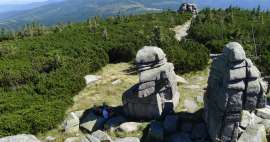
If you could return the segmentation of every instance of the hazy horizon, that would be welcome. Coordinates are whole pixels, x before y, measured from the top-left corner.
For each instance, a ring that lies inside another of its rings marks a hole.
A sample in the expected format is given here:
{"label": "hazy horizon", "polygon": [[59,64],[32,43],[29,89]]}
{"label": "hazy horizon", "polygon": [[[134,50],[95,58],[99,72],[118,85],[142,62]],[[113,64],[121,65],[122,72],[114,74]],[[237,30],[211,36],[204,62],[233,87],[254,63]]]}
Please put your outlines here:
{"label": "hazy horizon", "polygon": [[43,2],[48,0],[1,0],[0,3],[0,5],[11,5],[15,4],[13,5],[18,4],[27,4],[35,2]]}

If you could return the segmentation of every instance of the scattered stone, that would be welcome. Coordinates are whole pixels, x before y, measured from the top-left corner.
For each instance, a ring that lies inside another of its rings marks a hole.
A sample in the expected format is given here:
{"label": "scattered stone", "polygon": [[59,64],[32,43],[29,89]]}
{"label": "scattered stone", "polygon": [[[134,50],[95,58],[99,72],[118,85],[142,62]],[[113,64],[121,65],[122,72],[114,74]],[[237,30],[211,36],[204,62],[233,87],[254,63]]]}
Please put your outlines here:
{"label": "scattered stone", "polygon": [[120,130],[126,132],[133,132],[138,130],[139,128],[137,127],[141,124],[134,122],[127,122],[120,125]]}
{"label": "scattered stone", "polygon": [[115,117],[114,117],[110,119],[105,123],[104,128],[107,129],[112,130],[113,131],[123,123],[126,122],[126,118],[125,118],[121,116],[117,116]]}
{"label": "scattered stone", "polygon": [[66,133],[71,133],[69,134],[74,133],[78,133],[79,131],[79,125],[80,121],[79,119],[74,112],[71,112],[68,116],[64,121],[64,129]]}
{"label": "scattered stone", "polygon": [[179,102],[180,94],[179,95],[176,79],[176,75],[174,71],[174,67],[172,63],[168,63],[165,53],[160,48],[156,47],[149,47],[147,46],[138,51],[136,58],[136,64],[138,69],[140,82],[132,87],[124,93],[122,98],[124,107],[125,114],[129,117],[133,118],[142,119],[150,119],[150,120],[158,118],[162,115],[168,114],[174,111]]}
{"label": "scattered stone", "polygon": [[100,77],[102,76],[92,75],[88,75],[84,77],[86,84],[87,85],[94,83],[102,78]]}
{"label": "scattered stone", "polygon": [[267,108],[257,109],[256,111],[256,115],[264,119],[270,119],[270,108],[269,108],[265,107]]}
{"label": "scattered stone", "polygon": [[164,121],[163,124],[164,129],[166,134],[171,134],[176,132],[179,124],[178,122],[179,122],[178,116],[174,115],[169,115],[167,116],[166,116]]}
{"label": "scattered stone", "polygon": [[193,113],[197,111],[198,107],[197,103],[193,100],[190,100],[188,99],[184,101],[184,108],[187,109],[187,112]]}
{"label": "scattered stone", "polygon": [[34,135],[21,134],[19,135],[11,136],[0,138],[0,142],[39,142],[41,141],[37,139]]}
{"label": "scattered stone", "polygon": [[140,139],[136,137],[127,137],[125,138],[120,138],[115,140],[115,142],[140,142]]}
{"label": "scattered stone", "polygon": [[203,140],[208,136],[207,129],[206,125],[204,123],[200,123],[200,124],[195,125],[193,129],[191,134],[191,138],[197,140]]}
{"label": "scattered stone", "polygon": [[150,125],[149,132],[148,131],[147,141],[159,142],[163,142],[164,140],[164,133],[163,124],[160,122],[156,121],[152,121]]}
{"label": "scattered stone", "polygon": [[91,135],[96,138],[101,142],[112,142],[112,140],[109,135],[104,132],[100,130],[93,132]]}
{"label": "scattered stone", "polygon": [[67,138],[64,142],[81,142],[81,139],[78,137],[69,137],[71,138]]}
{"label": "scattered stone", "polygon": [[[87,134],[85,136],[82,137],[80,142],[102,142],[98,138],[94,137],[94,136]],[[110,142],[110,141],[106,141],[106,142]],[[105,141],[104,141],[105,142]]]}
{"label": "scattered stone", "polygon": [[175,134],[166,139],[166,142],[192,142],[192,141],[188,135],[189,134],[183,133],[178,133],[176,134]]}
{"label": "scattered stone", "polygon": [[76,111],[74,112],[76,116],[80,119],[83,115],[85,111],[86,110],[79,110],[81,111]]}
{"label": "scattered stone", "polygon": [[254,125],[250,127],[248,127],[246,131],[241,135],[238,141],[239,142],[267,142],[266,133],[264,126],[260,124],[256,125]]}
{"label": "scattered stone", "polygon": [[[266,105],[266,92],[265,88],[261,79],[261,75],[258,69],[254,65],[251,60],[247,58],[245,52],[243,48],[239,43],[235,42],[229,42],[225,47],[222,54],[215,59],[213,61],[208,81],[208,85],[206,93],[204,99],[205,103],[204,112],[205,110],[204,119],[206,122],[208,129],[209,134],[212,140],[214,141],[218,139],[221,141],[237,141],[240,134],[238,130],[240,125],[247,127],[251,123],[255,123],[255,121],[259,121],[261,120],[253,115],[249,116],[249,115],[244,116],[241,125],[241,113],[243,110],[252,111],[259,108],[264,108]],[[256,112],[258,116],[267,118],[267,114],[270,114],[263,109]]]}
{"label": "scattered stone", "polygon": [[48,136],[45,141],[47,142],[51,142],[56,140],[56,138],[51,136]]}
{"label": "scattered stone", "polygon": [[190,85],[188,86],[183,87],[186,89],[201,89],[200,85]]}
{"label": "scattered stone", "polygon": [[122,83],[122,80],[118,79],[114,81],[113,80],[112,85],[117,85]]}
{"label": "scattered stone", "polygon": [[103,128],[104,124],[106,121],[106,119],[102,117],[96,115],[91,112],[89,113],[81,119],[81,122],[80,127],[90,132],[97,131],[95,130],[101,129]]}
{"label": "scattered stone", "polygon": [[189,84],[189,82],[184,78],[180,76],[176,75],[176,80],[179,86],[179,84]]}

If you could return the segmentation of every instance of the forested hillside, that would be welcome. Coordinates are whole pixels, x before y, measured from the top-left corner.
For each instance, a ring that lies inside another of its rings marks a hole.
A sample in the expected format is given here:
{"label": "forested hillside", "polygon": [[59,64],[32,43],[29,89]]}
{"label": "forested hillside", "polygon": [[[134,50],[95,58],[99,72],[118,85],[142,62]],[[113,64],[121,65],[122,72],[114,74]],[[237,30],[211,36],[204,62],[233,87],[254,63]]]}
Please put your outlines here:
{"label": "forested hillside", "polygon": [[269,75],[270,71],[270,36],[270,12],[264,12],[259,8],[252,10],[245,10],[238,8],[232,8],[232,7],[225,10],[216,10],[206,9],[202,10],[198,16],[194,21],[189,32],[189,39],[195,40],[204,45],[213,53],[221,53],[224,45],[230,41],[237,41],[241,43],[245,49],[247,53],[248,57],[257,62],[256,63],[265,74]]}
{"label": "forested hillside", "polygon": [[137,50],[146,45],[156,45],[164,49],[168,56],[169,60],[175,64],[176,71],[181,72],[185,72],[203,69],[208,63],[208,50],[204,46],[192,41],[188,41],[180,43],[174,39],[174,32],[169,29],[175,26],[182,24],[192,17],[188,14],[180,14],[170,11],[157,14],[149,14],[137,16],[119,16],[113,17],[103,20],[97,17],[79,24],[70,24],[48,30],[45,34],[33,34],[39,31],[33,27],[30,31],[30,36],[23,36],[9,40],[5,40],[0,43],[0,90],[1,94],[0,101],[0,137],[10,135],[21,133],[28,133],[35,134],[39,132],[43,132],[56,127],[62,120],[66,110],[72,103],[72,97],[78,93],[84,86],[83,76],[96,71],[108,63],[127,62],[132,61]]}

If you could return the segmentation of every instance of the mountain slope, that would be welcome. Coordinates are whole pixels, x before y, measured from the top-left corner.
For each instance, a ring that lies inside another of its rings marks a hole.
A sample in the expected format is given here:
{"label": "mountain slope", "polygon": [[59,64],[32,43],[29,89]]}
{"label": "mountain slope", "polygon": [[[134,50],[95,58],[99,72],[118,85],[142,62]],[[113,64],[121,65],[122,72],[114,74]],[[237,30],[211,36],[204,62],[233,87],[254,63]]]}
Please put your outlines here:
{"label": "mountain slope", "polygon": [[70,22],[68,21],[75,22],[85,20],[90,17],[97,16],[105,17],[118,14],[131,14],[138,13],[146,11],[156,11],[157,9],[146,8],[143,4],[134,1],[128,0],[75,0],[77,1],[71,0],[64,0],[66,1],[46,5],[19,13],[15,13],[8,18],[0,21],[0,27],[8,28],[11,27],[11,28],[21,26],[32,21],[37,21],[43,24],[48,25],[52,25],[61,22]]}

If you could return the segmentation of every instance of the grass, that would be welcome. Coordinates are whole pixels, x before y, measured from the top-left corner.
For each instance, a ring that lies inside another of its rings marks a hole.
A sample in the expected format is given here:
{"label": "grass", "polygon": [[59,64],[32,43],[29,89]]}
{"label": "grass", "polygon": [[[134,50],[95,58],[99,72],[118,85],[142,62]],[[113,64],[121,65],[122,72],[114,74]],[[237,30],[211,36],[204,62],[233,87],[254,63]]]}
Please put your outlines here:
{"label": "grass", "polygon": [[[122,105],[122,93],[128,89],[139,81],[138,75],[135,73],[130,73],[129,70],[134,67],[128,63],[119,63],[117,64],[110,64],[106,66],[100,71],[95,74],[100,76],[103,78],[94,84],[86,87],[76,96],[74,98],[74,105],[68,109],[67,113],[81,110],[85,110],[93,107],[102,105],[104,102],[110,106],[117,106]],[[182,84],[178,86],[180,93],[181,97],[180,98],[180,102],[177,108],[177,112],[186,111],[183,105],[184,99],[190,99],[196,101],[197,96],[202,96],[204,93],[203,88],[206,87],[209,69],[202,70],[204,71],[193,72],[181,75],[183,77],[190,83],[186,85]],[[56,142],[62,142],[69,137],[73,137],[73,135],[66,135],[61,129],[60,125],[59,128],[48,132],[45,134],[41,134],[37,136],[41,139],[45,139],[48,136],[56,137]],[[143,131],[146,127],[148,123],[142,123],[142,124],[137,132],[130,133],[126,133],[118,131],[112,132],[108,132],[113,138],[120,137],[124,137],[131,136],[142,137]],[[197,89],[190,89],[186,86],[191,85],[197,85],[201,87]],[[121,80],[121,83],[114,85],[111,83],[116,80]],[[197,102],[199,110],[203,106],[203,102]]]}

